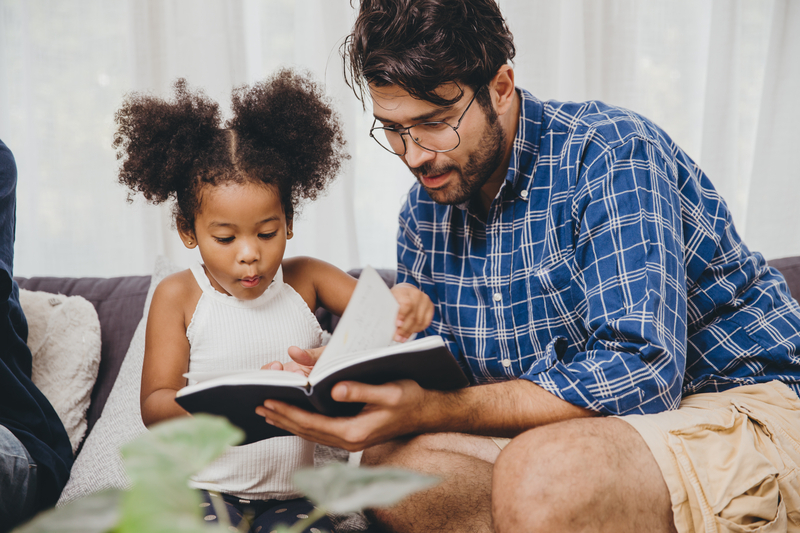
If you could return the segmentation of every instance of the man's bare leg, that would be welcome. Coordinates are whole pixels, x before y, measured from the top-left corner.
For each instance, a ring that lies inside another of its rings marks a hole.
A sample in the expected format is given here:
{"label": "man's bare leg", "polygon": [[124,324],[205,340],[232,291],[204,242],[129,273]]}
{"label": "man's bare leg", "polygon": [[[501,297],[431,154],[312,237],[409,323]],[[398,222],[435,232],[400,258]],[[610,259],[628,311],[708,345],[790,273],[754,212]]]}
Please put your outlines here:
{"label": "man's bare leg", "polygon": [[626,422],[612,418],[577,419],[527,431],[515,439],[500,454],[494,470],[492,505],[494,524],[497,532],[615,532],[675,532],[668,490],[655,460],[641,436]]}
{"label": "man's bare leg", "polygon": [[376,509],[367,513],[368,517],[389,532],[422,532],[429,533],[438,531],[480,533],[492,531],[490,514],[492,469],[500,450],[491,439],[460,434],[445,433],[424,435],[407,440],[397,440],[365,450],[361,464],[392,466],[440,476],[443,480],[440,484],[428,490],[413,494],[391,509]]}

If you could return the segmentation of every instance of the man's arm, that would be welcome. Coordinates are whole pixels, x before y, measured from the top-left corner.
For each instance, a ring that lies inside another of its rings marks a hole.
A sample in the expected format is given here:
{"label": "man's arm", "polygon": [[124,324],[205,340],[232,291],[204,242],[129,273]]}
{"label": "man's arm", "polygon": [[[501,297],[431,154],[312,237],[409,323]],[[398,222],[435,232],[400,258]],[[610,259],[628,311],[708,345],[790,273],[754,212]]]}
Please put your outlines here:
{"label": "man's arm", "polygon": [[[338,383],[332,390],[332,397],[338,401],[366,403],[364,409],[354,417],[332,418],[316,414],[276,401],[268,401],[256,411],[269,422],[310,440],[355,451],[388,441],[402,435],[435,432],[459,432],[504,437],[512,437],[532,427],[570,418],[593,415],[591,411],[575,406],[547,392],[539,386],[526,380],[515,380],[445,392],[421,389],[415,382],[405,380],[377,386],[351,382]],[[424,247],[415,230],[416,222],[413,211],[408,203],[401,217],[398,238],[398,283],[410,283],[420,288],[436,303],[438,297],[425,256]],[[442,319],[438,305],[434,305],[433,320],[425,335],[442,335],[451,351],[467,370],[458,344]],[[311,367],[321,350],[306,351],[295,349],[289,353],[294,360],[305,368]]]}
{"label": "man's arm", "polygon": [[309,440],[355,452],[404,435],[437,432],[460,432],[505,437],[512,437],[530,428],[566,419],[590,416],[594,413],[560,399],[534,384],[522,379],[444,392],[423,389],[413,381],[405,380],[376,386],[353,382],[341,382],[332,389],[332,397],[338,401],[367,403],[357,416],[332,418],[317,414],[277,401],[269,400],[255,410],[268,422]]}

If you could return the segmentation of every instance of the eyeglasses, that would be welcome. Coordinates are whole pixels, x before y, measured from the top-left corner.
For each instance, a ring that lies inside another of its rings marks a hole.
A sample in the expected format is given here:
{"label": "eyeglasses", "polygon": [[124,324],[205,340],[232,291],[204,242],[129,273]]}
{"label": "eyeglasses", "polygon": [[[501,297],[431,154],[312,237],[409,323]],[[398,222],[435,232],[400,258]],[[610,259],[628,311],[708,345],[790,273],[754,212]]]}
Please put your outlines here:
{"label": "eyeglasses", "polygon": [[406,155],[407,147],[404,136],[408,136],[416,144],[427,151],[439,153],[452,151],[458,147],[461,141],[458,129],[464,117],[477,96],[478,91],[475,91],[471,100],[458,120],[457,124],[454,126],[442,121],[421,122],[405,128],[384,127],[376,126],[377,119],[375,119],[369,134],[382,148],[396,155],[401,156]]}

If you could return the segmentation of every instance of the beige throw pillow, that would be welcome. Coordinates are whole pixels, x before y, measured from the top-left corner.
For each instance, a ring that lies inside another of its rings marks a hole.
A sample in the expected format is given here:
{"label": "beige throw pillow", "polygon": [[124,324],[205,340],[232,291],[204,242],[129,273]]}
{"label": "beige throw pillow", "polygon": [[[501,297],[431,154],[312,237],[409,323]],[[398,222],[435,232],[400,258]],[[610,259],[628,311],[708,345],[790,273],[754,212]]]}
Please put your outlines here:
{"label": "beige throw pillow", "polygon": [[32,353],[32,380],[51,403],[64,425],[72,446],[73,454],[77,449],[87,429],[86,413],[90,404],[91,392],[96,381],[101,354],[100,323],[94,306],[82,297],[59,295],[43,292],[20,289],[20,302],[29,326],[28,345]]}

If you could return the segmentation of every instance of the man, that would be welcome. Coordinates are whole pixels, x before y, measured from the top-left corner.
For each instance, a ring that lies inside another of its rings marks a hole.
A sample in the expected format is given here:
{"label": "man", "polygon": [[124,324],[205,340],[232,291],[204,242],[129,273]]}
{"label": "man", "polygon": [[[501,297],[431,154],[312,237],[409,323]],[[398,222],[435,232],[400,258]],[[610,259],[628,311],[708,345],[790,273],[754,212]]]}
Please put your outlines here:
{"label": "man", "polygon": [[10,531],[17,524],[33,516],[37,511],[54,505],[68,479],[73,458],[71,446],[65,429],[50,403],[31,381],[32,355],[26,344],[28,329],[19,301],[19,288],[12,275],[14,237],[15,233],[16,167],[12,152],[0,140],[0,303],[0,410],[0,532]]}
{"label": "man", "polygon": [[[430,296],[437,310],[427,334],[441,334],[476,385],[457,392],[424,391],[411,381],[375,386],[346,382],[333,388],[336,400],[367,402],[361,414],[348,419],[330,419],[270,400],[259,410],[268,421],[314,441],[364,452],[363,463],[395,465],[441,475],[443,483],[373,517],[389,531],[701,531],[800,528],[800,486],[795,469],[800,459],[800,308],[787,292],[783,278],[739,240],[726,207],[705,175],[657,126],[634,113],[597,102],[578,103],[542,102],[513,84],[513,39],[494,0],[364,0],[345,50],[350,82],[361,96],[368,90],[376,119],[371,135],[386,149],[400,156],[417,179],[399,218],[397,281],[416,284]],[[297,361],[312,365],[314,354],[293,353]],[[496,437],[515,437],[501,453],[506,443]]]}

